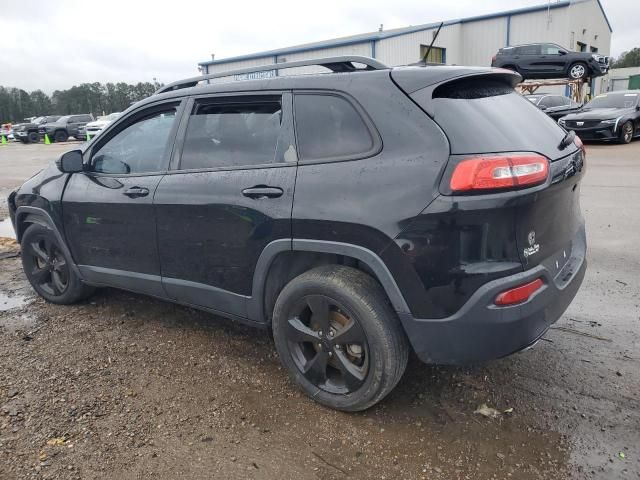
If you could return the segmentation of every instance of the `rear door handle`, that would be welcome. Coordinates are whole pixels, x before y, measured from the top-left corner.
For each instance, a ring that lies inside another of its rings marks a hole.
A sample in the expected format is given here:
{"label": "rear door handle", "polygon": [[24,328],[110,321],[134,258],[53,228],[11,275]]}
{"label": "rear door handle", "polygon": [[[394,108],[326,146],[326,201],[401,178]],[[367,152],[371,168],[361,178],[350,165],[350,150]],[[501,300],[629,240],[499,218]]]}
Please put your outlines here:
{"label": "rear door handle", "polygon": [[272,187],[263,185],[259,185],[253,187],[242,190],[242,194],[247,197],[255,199],[268,198],[277,198],[283,195],[283,191],[280,187]]}
{"label": "rear door handle", "polygon": [[132,187],[128,189],[123,194],[131,198],[135,198],[144,197],[148,195],[149,193],[149,189],[143,187],[139,187],[135,186],[137,187]]}

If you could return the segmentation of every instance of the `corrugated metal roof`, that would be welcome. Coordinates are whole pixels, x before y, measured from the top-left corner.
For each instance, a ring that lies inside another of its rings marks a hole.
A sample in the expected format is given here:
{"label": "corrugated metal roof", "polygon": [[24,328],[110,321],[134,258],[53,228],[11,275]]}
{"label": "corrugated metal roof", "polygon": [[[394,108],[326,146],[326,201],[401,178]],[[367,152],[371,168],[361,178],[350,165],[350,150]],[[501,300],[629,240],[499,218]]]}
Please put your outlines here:
{"label": "corrugated metal roof", "polygon": [[[298,53],[326,48],[345,46],[370,42],[422,31],[436,29],[441,22],[430,23],[382,31],[371,32],[333,39],[277,49],[250,54],[202,62],[198,65],[203,66],[228,63],[240,61]],[[445,21],[444,26],[459,24],[529,13],[551,9],[568,7],[573,4],[591,0],[565,0],[552,3],[504,11],[491,14],[469,17]],[[611,27],[600,1],[596,0],[611,31]]]}

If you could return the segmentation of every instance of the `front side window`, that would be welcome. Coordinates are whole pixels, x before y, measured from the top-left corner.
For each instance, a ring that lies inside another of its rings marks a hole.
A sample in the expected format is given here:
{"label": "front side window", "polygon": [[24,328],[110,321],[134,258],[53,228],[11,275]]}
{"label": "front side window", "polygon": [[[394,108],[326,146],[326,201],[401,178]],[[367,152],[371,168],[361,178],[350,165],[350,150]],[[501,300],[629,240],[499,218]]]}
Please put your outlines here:
{"label": "front side window", "polygon": [[547,45],[543,45],[542,52],[543,54],[550,55],[559,55],[560,50],[562,50],[561,48],[556,45],[550,44],[545,44]]}
{"label": "front side window", "polygon": [[224,98],[196,102],[188,122],[179,169],[196,169],[264,165],[276,162],[276,147],[281,128],[282,114],[280,97],[246,98],[248,99],[236,98],[232,99]]}
{"label": "front side window", "polygon": [[161,111],[157,111],[141,118],[126,127],[105,143],[93,156],[93,171],[101,173],[116,174],[141,173],[155,172],[162,170],[171,131],[176,118],[176,108],[172,107]]}
{"label": "front side window", "polygon": [[318,160],[334,158],[347,158],[371,153],[374,148],[374,140],[363,119],[354,107],[346,100],[336,95],[316,94],[296,94],[295,99],[295,121],[297,138],[300,154],[302,160]]}

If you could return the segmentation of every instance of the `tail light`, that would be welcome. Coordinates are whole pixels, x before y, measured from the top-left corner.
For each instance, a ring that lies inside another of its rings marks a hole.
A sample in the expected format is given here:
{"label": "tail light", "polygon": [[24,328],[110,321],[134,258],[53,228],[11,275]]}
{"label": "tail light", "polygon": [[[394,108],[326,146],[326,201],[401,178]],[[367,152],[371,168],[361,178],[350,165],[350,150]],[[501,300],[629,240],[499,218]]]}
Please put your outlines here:
{"label": "tail light", "polygon": [[493,190],[519,188],[544,183],[548,177],[549,169],[549,162],[544,156],[533,154],[516,155],[490,156],[466,159],[457,164],[450,179],[450,187],[453,192],[468,192],[482,190]]}
{"label": "tail light", "polygon": [[537,279],[533,281],[505,291],[497,295],[494,301],[495,305],[504,306],[513,305],[527,301],[532,295],[544,286],[542,279]]}
{"label": "tail light", "polygon": [[493,55],[492,58],[492,66],[496,61],[496,57],[497,59],[496,55]]}

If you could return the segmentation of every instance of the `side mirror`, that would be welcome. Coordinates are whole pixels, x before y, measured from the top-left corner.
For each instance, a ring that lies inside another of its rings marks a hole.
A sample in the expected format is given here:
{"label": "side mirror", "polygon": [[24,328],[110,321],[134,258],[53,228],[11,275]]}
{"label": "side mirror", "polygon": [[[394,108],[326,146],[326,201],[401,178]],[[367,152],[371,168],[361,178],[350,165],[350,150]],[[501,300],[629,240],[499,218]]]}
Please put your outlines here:
{"label": "side mirror", "polygon": [[561,50],[558,51],[559,55],[566,55],[567,53],[567,51]]}
{"label": "side mirror", "polygon": [[82,152],[81,150],[73,150],[63,154],[56,162],[56,164],[59,170],[64,173],[73,173],[82,172],[84,168]]}
{"label": "side mirror", "polygon": [[547,110],[548,107],[545,105],[541,105],[540,104],[539,109],[543,111],[546,110]]}

